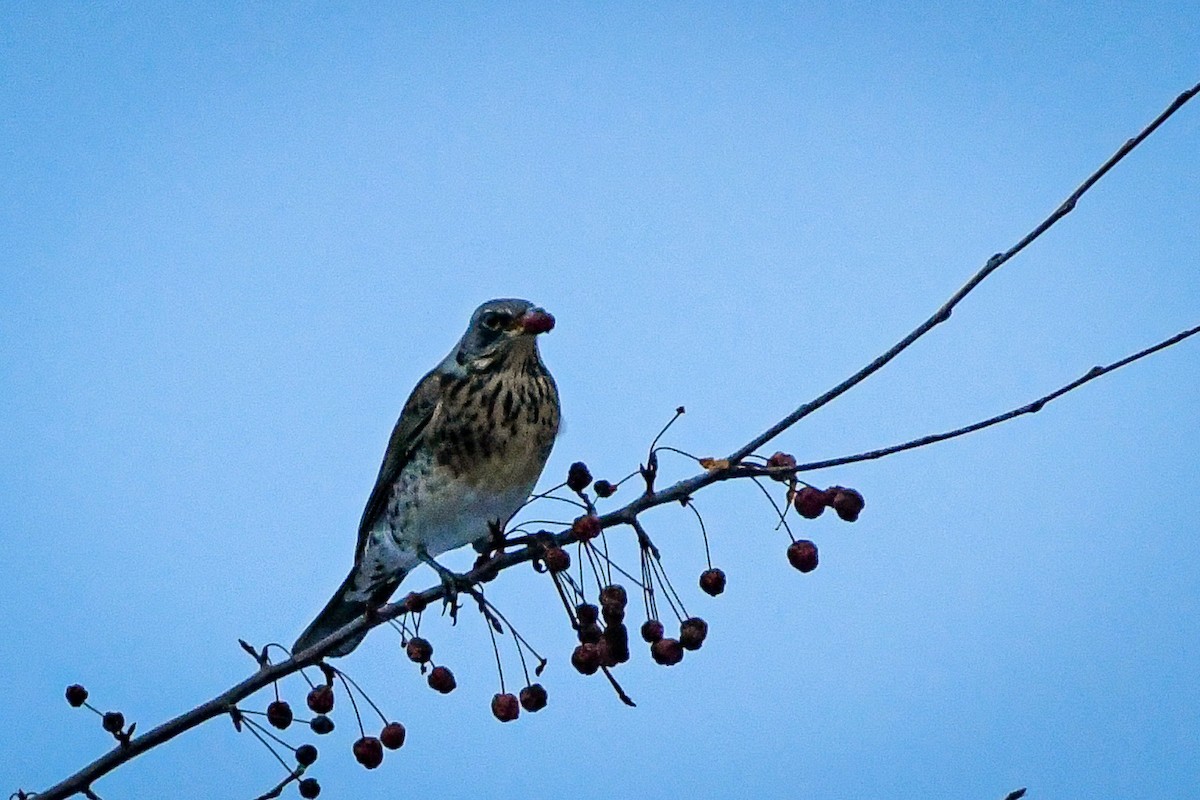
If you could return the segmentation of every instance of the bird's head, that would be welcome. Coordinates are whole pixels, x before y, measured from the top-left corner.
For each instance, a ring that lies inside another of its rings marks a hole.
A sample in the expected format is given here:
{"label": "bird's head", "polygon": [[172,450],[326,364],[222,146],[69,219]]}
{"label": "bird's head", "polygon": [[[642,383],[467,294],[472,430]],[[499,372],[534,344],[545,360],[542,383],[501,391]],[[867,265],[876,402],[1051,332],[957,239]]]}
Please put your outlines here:
{"label": "bird's head", "polygon": [[553,316],[528,301],[519,299],[496,299],[484,303],[475,310],[465,333],[447,361],[452,361],[461,369],[474,370],[485,369],[499,357],[514,350],[526,350],[531,353],[536,351],[535,336],[553,329],[555,322]]}

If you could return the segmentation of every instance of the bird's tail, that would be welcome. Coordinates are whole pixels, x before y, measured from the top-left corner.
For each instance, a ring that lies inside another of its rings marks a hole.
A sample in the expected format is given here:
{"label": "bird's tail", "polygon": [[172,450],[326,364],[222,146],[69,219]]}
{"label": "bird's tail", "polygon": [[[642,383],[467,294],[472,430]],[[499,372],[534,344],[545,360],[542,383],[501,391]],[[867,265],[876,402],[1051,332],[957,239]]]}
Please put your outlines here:
{"label": "bird's tail", "polygon": [[[298,638],[291,649],[294,654],[310,647],[365,614],[369,608],[375,608],[387,602],[405,576],[404,571],[374,589],[364,598],[361,590],[356,587],[357,569],[353,569],[323,609]],[[326,655],[333,657],[346,656],[359,645],[365,636],[365,632],[345,641]]]}

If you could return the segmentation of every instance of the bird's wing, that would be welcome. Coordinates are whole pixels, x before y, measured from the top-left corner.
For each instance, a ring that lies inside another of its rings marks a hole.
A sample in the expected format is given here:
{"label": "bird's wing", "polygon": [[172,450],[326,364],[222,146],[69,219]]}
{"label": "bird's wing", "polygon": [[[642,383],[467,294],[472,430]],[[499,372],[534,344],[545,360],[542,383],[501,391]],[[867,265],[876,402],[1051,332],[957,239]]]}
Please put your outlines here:
{"label": "bird's wing", "polygon": [[361,556],[369,533],[387,507],[392,485],[421,442],[428,423],[439,401],[441,376],[436,368],[422,378],[409,397],[392,432],[378,476],[365,508],[360,522],[356,558]]}

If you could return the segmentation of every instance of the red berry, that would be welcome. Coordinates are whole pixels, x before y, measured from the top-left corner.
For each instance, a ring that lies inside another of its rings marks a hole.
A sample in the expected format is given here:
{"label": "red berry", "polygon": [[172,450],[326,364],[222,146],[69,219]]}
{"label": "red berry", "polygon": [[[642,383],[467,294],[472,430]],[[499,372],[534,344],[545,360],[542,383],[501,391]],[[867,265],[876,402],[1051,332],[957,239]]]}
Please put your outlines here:
{"label": "red berry", "polygon": [[432,655],[433,649],[431,643],[421,637],[413,636],[406,644],[406,652],[407,656],[411,661],[421,664],[428,662]]}
{"label": "red berry", "polygon": [[641,635],[644,641],[651,644],[662,639],[664,635],[664,627],[660,621],[651,619],[643,623],[641,627]]}
{"label": "red berry", "polygon": [[88,697],[88,692],[82,685],[74,684],[67,687],[65,693],[67,702],[73,707],[80,707],[85,703]]}
{"label": "red berry", "polygon": [[700,588],[706,593],[713,597],[719,595],[725,590],[726,584],[726,578],[725,574],[721,569],[715,568],[711,568],[704,571],[701,575],[699,581]]}
{"label": "red berry", "polygon": [[546,549],[542,557],[547,569],[552,573],[560,573],[570,569],[571,561],[569,554],[562,548],[555,546]]}
{"label": "red berry", "polygon": [[353,752],[356,759],[361,765],[368,769],[376,769],[383,761],[383,748],[380,740],[374,737],[362,737],[353,744]]}
{"label": "red berry", "polygon": [[331,718],[325,715],[318,715],[310,720],[310,727],[313,732],[319,735],[325,735],[331,733],[334,729],[334,724]]}
{"label": "red berry", "polygon": [[405,597],[404,604],[407,610],[412,613],[421,613],[427,606],[427,601],[416,592],[411,592]]}
{"label": "red berry", "polygon": [[598,480],[593,485],[593,489],[598,498],[604,499],[609,497],[617,491],[617,486],[606,480]]}
{"label": "red berry", "polygon": [[832,498],[825,492],[810,486],[805,486],[796,493],[793,502],[798,514],[807,519],[815,519],[819,517],[828,503]]}
{"label": "red berry", "polygon": [[331,685],[324,685],[313,688],[308,694],[306,699],[307,705],[311,711],[317,714],[327,714],[334,708],[334,695]]}
{"label": "red berry", "polygon": [[304,778],[299,783],[299,790],[300,796],[306,800],[313,800],[319,796],[321,788],[317,780],[313,778]]}
{"label": "red berry", "polygon": [[105,731],[115,734],[121,732],[124,728],[125,724],[125,720],[121,712],[105,712],[102,718],[102,726]]}
{"label": "red berry", "polygon": [[571,656],[571,663],[581,674],[592,675],[599,670],[601,663],[601,654],[597,644],[589,643],[582,643],[576,647]]}
{"label": "red berry", "polygon": [[266,711],[267,720],[273,726],[281,730],[289,727],[293,720],[294,716],[289,704],[285,701],[277,700],[269,704]]}
{"label": "red berry", "polygon": [[533,712],[539,711],[547,705],[547,690],[539,683],[534,683],[522,689],[519,696],[520,704],[526,711]]}
{"label": "red berry", "polygon": [[602,528],[599,521],[599,518],[593,515],[585,515],[575,519],[572,525],[571,532],[579,541],[584,542],[591,540],[601,532]]}
{"label": "red berry", "polygon": [[663,638],[651,645],[651,654],[654,661],[661,665],[669,666],[677,664],[683,659],[684,649],[678,640],[670,638]]}
{"label": "red berry", "polygon": [[535,310],[526,313],[522,316],[521,321],[523,329],[526,333],[539,334],[548,332],[553,329],[555,322],[554,316],[542,310]]}
{"label": "red berry", "polygon": [[443,666],[436,666],[431,671],[427,679],[430,687],[443,694],[448,694],[456,688],[456,682],[452,672],[447,668]]}
{"label": "red berry", "polygon": [[708,631],[707,623],[702,618],[694,617],[684,620],[681,624],[679,641],[683,648],[689,650],[698,650],[704,641]]}
{"label": "red berry", "polygon": [[859,515],[865,506],[865,502],[861,494],[857,490],[836,486],[828,490],[833,493],[832,506],[842,520],[850,522],[856,521]]}
{"label": "red berry", "polygon": [[625,625],[621,623],[615,623],[609,625],[605,630],[600,643],[602,647],[602,660],[606,666],[611,666],[628,661],[630,657],[628,631]]}
{"label": "red berry", "polygon": [[790,545],[787,550],[787,557],[792,566],[803,573],[812,572],[818,565],[818,553],[817,548],[813,542],[808,540],[797,540]]}
{"label": "red berry", "polygon": [[577,493],[583,491],[591,481],[592,477],[585,463],[581,462],[575,462],[569,467],[567,481],[566,481],[568,488]]}
{"label": "red berry", "polygon": [[628,602],[628,596],[624,587],[618,584],[611,584],[606,586],[601,590],[599,598],[602,606],[611,603],[620,606],[623,610]]}
{"label": "red berry", "polygon": [[771,475],[772,479],[782,482],[789,482],[794,476],[794,474],[786,471],[794,468],[798,465],[795,456],[781,452],[777,452],[767,459],[766,465],[768,469],[779,470]]}
{"label": "red berry", "polygon": [[295,752],[296,762],[305,767],[312,765],[318,759],[318,752],[316,747],[310,744],[304,744],[297,748]]}
{"label": "red berry", "polygon": [[403,746],[406,738],[406,729],[400,722],[389,722],[382,730],[379,738],[384,747],[390,750],[396,750]]}
{"label": "red berry", "polygon": [[498,693],[493,696],[491,703],[491,709],[493,714],[499,721],[504,722],[514,721],[518,718],[520,711],[520,705],[516,696],[510,693]]}
{"label": "red berry", "polygon": [[605,602],[602,607],[602,614],[606,624],[611,625],[618,624],[624,621],[625,613],[625,604],[614,602],[610,600]]}
{"label": "red berry", "polygon": [[581,643],[589,643],[593,644],[599,641],[603,632],[599,624],[594,622],[586,624],[580,626],[578,633],[578,638]]}
{"label": "red berry", "polygon": [[596,623],[598,619],[599,610],[596,605],[589,603],[582,603],[577,605],[575,610],[578,620],[581,625]]}

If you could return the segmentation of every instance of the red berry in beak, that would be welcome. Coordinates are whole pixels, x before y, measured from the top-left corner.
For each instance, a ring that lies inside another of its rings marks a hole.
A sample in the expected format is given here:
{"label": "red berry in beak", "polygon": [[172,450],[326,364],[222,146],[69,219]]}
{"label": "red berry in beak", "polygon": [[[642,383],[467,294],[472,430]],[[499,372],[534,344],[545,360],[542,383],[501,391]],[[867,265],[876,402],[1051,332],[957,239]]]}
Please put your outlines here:
{"label": "red berry in beak", "polygon": [[555,324],[554,316],[540,309],[535,309],[524,314],[521,319],[522,327],[525,333],[539,334],[548,332],[554,328]]}

